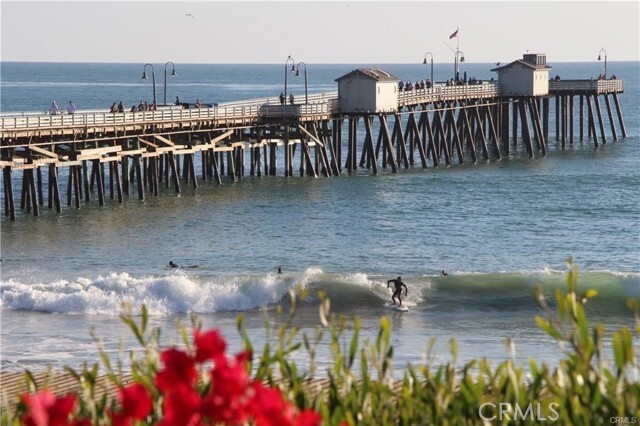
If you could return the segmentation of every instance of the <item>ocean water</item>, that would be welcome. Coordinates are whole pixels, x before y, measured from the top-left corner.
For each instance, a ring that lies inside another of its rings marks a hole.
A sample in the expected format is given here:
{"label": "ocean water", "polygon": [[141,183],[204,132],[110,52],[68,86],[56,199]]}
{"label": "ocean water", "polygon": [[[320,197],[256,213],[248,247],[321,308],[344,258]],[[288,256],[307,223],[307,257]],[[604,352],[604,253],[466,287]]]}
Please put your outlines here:
{"label": "ocean water", "polygon": [[[556,363],[562,354],[556,343],[535,327],[534,316],[540,314],[531,293],[539,284],[550,298],[555,288],[565,288],[565,260],[571,256],[579,265],[581,288],[596,288],[600,294],[588,304],[591,320],[605,324],[607,331],[634,324],[625,300],[640,296],[640,91],[638,63],[610,62],[607,71],[625,80],[625,92],[620,97],[628,138],[613,142],[607,120],[608,143],[595,150],[591,141],[577,142],[563,150],[552,133],[547,156],[530,159],[520,151],[508,158],[447,167],[380,172],[376,177],[365,169],[331,178],[285,177],[245,177],[241,182],[201,183],[196,190],[184,184],[181,196],[162,188],[159,196],[140,201],[132,194],[122,205],[110,199],[103,208],[93,201],[76,210],[65,206],[60,216],[46,209],[39,218],[20,212],[16,221],[1,217],[1,334],[0,367],[2,371],[41,370],[98,361],[98,351],[90,330],[101,338],[107,351],[115,357],[120,347],[135,348],[135,341],[118,318],[123,302],[131,303],[137,313],[143,303],[150,311],[152,325],[162,327],[165,344],[179,341],[176,323],[189,324],[189,316],[197,313],[206,327],[220,327],[235,351],[240,348],[235,316],[243,313],[256,348],[266,340],[263,309],[273,315],[277,306],[288,307],[289,291],[310,290],[294,323],[308,333],[320,326],[317,291],[325,291],[331,299],[332,313],[361,317],[363,340],[374,342],[381,316],[391,316],[396,370],[425,361],[425,350],[431,336],[436,338],[434,363],[449,361],[448,340],[456,337],[462,362],[481,355],[497,363],[509,357],[503,339],[514,339],[517,359]],[[105,109],[122,99],[127,106],[152,98],[152,81],[140,79],[143,64],[1,63],[1,112],[45,111],[54,99],[62,106],[72,100],[79,109]],[[176,65],[177,76],[167,81],[167,100],[218,102],[277,96],[283,89],[284,65]],[[364,65],[308,65],[309,94],[338,90],[334,79]],[[552,63],[552,73],[566,79],[598,76],[602,63]],[[406,314],[383,308],[392,295],[385,282],[400,275],[408,287]],[[422,64],[372,64],[410,81],[426,78],[431,70]],[[490,79],[492,64],[464,64],[469,76]],[[288,86],[299,100],[304,96],[304,80],[289,73]],[[164,65],[156,65],[157,99],[164,99]],[[452,64],[435,64],[436,81],[448,78]],[[326,345],[320,350],[320,370],[331,363]],[[171,269],[166,266],[170,259],[181,265],[199,264],[198,269]]]}

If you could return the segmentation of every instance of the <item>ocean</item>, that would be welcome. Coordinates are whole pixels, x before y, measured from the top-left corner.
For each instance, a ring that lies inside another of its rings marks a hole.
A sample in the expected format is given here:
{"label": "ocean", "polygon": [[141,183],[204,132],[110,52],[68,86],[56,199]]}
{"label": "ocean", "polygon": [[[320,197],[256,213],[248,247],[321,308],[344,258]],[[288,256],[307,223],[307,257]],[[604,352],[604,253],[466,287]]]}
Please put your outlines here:
{"label": "ocean", "polygon": [[[191,314],[197,314],[206,328],[219,327],[235,351],[242,345],[236,329],[236,316],[243,313],[255,348],[265,343],[264,310],[274,316],[277,307],[288,307],[289,290],[309,289],[309,297],[301,303],[294,324],[310,334],[320,325],[317,291],[327,292],[333,313],[362,318],[362,341],[374,342],[382,315],[390,316],[397,375],[408,364],[424,363],[429,340],[436,337],[434,364],[450,361],[449,339],[458,340],[460,362],[484,356],[495,365],[511,356],[503,341],[514,339],[516,360],[557,363],[563,353],[556,343],[535,325],[534,316],[541,313],[531,294],[538,284],[551,299],[555,288],[565,289],[566,259],[572,257],[579,267],[581,289],[596,288],[600,294],[587,304],[591,322],[604,324],[608,332],[635,323],[624,302],[631,297],[640,298],[640,64],[636,62],[608,62],[608,72],[625,81],[625,91],[620,97],[628,137],[613,142],[607,120],[608,143],[594,150],[593,141],[577,141],[563,150],[554,133],[553,112],[548,155],[529,159],[523,148],[504,159],[425,169],[418,166],[393,174],[388,168],[375,175],[365,168],[333,178],[285,177],[279,168],[278,176],[246,177],[240,182],[201,183],[197,189],[184,184],[181,196],[161,187],[160,195],[140,202],[134,192],[121,204],[111,199],[101,208],[95,200],[77,210],[64,206],[62,215],[45,209],[39,218],[20,211],[16,221],[0,218],[1,268],[0,288],[1,328],[0,370],[4,371],[41,370],[98,362],[98,347],[91,333],[100,338],[110,356],[138,346],[119,317],[123,302],[132,304],[136,313],[144,303],[151,313],[151,325],[163,328],[163,345],[180,342],[177,324],[189,325]],[[78,109],[105,109],[122,99],[126,106],[152,100],[152,81],[141,79],[144,64],[46,63],[2,63],[0,111],[4,113],[45,111],[54,99],[63,107],[72,100]],[[168,78],[166,99],[210,103],[278,96],[283,89],[284,65],[213,65],[175,64],[177,76]],[[431,70],[423,64],[308,65],[308,94],[337,91],[336,78],[362,66],[379,67],[409,82],[428,78]],[[566,79],[596,77],[602,70],[601,62],[552,64],[551,74]],[[407,312],[399,313],[384,308],[392,295],[385,282],[400,275],[408,287]],[[478,79],[491,79],[493,64],[464,64],[461,70]],[[288,74],[288,86],[299,100],[304,96],[304,79]],[[164,64],[156,64],[157,99],[164,99]],[[450,79],[452,64],[435,64],[436,81]],[[319,374],[331,363],[327,341],[319,353]],[[181,265],[199,265],[198,269],[168,269],[170,259]]]}

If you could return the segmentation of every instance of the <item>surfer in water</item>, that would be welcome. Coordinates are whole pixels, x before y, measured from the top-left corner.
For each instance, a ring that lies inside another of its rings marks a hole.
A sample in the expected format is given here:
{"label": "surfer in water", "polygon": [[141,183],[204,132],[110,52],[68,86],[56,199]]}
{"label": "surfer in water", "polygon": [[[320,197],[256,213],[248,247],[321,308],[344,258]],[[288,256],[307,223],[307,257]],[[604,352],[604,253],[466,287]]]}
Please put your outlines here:
{"label": "surfer in water", "polygon": [[404,287],[405,291],[405,296],[407,296],[408,292],[407,286],[402,282],[401,276],[398,276],[397,279],[393,279],[388,281],[387,284],[387,288],[389,288],[389,283],[393,283],[395,287],[395,290],[392,296],[392,301],[394,305],[396,304],[395,300],[396,296],[398,298],[399,306],[402,306],[401,297],[402,291],[402,287]]}
{"label": "surfer in water", "polygon": [[198,265],[191,265],[183,267],[175,263],[171,260],[168,265],[168,267],[173,268],[198,268]]}

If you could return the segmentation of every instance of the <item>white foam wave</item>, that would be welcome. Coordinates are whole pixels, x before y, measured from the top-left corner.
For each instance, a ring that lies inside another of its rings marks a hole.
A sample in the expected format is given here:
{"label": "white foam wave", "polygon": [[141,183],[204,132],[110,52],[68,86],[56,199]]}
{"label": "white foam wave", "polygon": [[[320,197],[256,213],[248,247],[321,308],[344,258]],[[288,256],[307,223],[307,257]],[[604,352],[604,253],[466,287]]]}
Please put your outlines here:
{"label": "white foam wave", "polygon": [[12,279],[1,284],[0,291],[0,306],[4,309],[29,310],[55,313],[116,315],[120,313],[122,304],[129,303],[137,313],[144,303],[151,314],[158,315],[195,312],[202,313],[248,310],[280,302],[293,283],[291,277],[272,275],[261,277],[244,276],[240,277],[209,277],[203,278],[187,275],[181,272],[176,272],[166,276],[135,278],[126,273],[112,273],[92,279],[82,277],[72,281],[63,280],[46,283],[24,283]]}

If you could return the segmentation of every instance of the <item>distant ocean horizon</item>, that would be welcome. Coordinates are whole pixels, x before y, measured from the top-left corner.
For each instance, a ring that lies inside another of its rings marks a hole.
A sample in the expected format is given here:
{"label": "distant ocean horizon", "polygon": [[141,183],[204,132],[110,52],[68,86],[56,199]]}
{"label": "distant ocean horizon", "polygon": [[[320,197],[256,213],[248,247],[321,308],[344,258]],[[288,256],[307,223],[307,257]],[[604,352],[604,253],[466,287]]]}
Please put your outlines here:
{"label": "distant ocean horizon", "polygon": [[[621,326],[633,326],[633,319],[624,302],[640,296],[640,62],[608,62],[607,74],[624,80],[625,92],[619,95],[628,137],[614,142],[603,110],[609,142],[594,150],[593,141],[576,141],[564,150],[551,130],[548,155],[530,158],[520,150],[503,159],[445,167],[413,168],[396,173],[383,169],[375,176],[365,169],[330,178],[247,176],[240,182],[202,183],[196,190],[185,185],[180,197],[168,189],[141,202],[133,195],[120,204],[111,199],[101,208],[94,200],[77,210],[65,206],[61,215],[45,208],[40,218],[19,211],[17,221],[0,218],[0,307],[1,323],[0,370],[8,371],[56,369],[99,360],[90,329],[103,339],[108,354],[117,355],[121,337],[127,349],[136,344],[118,318],[123,302],[149,308],[152,325],[164,327],[164,343],[177,342],[176,320],[189,325],[189,314],[199,314],[205,327],[220,327],[235,351],[242,343],[236,331],[235,315],[243,312],[256,348],[266,340],[261,309],[287,308],[289,290],[309,289],[309,298],[302,303],[296,325],[308,332],[321,324],[317,316],[318,291],[328,292],[335,313],[362,317],[364,339],[374,340],[381,315],[391,316],[396,369],[423,362],[429,337],[437,337],[435,363],[449,360],[448,339],[457,338],[462,361],[484,356],[495,364],[509,357],[503,339],[513,338],[518,362],[531,358],[555,365],[563,354],[555,342],[535,326],[534,316],[540,313],[531,295],[538,284],[551,299],[556,288],[565,288],[565,260],[571,256],[580,267],[580,288],[596,288],[600,294],[587,305],[590,318],[611,332]],[[120,99],[128,106],[153,99],[152,81],[141,79],[144,64],[1,62],[0,67],[0,109],[1,113],[44,112],[54,99],[62,106],[72,100],[78,109],[105,109]],[[222,102],[277,97],[283,89],[284,64],[174,64],[178,76],[167,78],[167,104],[179,96],[182,101]],[[335,79],[361,66],[378,67],[410,82],[430,77],[428,64],[309,64],[308,94],[338,91]],[[575,63],[551,62],[551,75],[567,79],[597,77],[604,69],[601,61]],[[385,283],[400,274],[409,288],[406,314],[384,309],[391,295]],[[489,80],[495,64],[463,63],[460,69],[472,77]],[[304,79],[288,73],[288,86],[297,98],[304,96]],[[158,100],[164,100],[164,64],[154,64]],[[452,78],[453,64],[435,63],[435,81]],[[181,265],[198,264],[198,269],[168,269],[170,259]],[[320,368],[330,363],[328,345],[321,348]]]}

